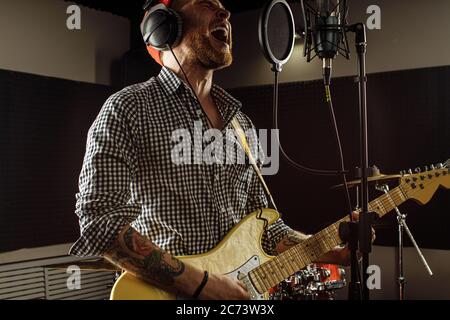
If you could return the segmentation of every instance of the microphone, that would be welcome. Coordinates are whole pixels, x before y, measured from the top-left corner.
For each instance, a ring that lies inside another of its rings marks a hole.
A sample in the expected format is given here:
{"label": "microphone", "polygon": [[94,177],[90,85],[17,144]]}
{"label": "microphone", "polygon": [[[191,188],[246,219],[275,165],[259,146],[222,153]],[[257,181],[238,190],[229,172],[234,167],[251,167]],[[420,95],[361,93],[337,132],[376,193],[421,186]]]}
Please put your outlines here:
{"label": "microphone", "polygon": [[349,54],[348,43],[346,35],[347,19],[348,8],[346,0],[301,0],[301,5],[305,30],[304,35],[305,35],[304,56],[307,57],[307,62],[311,61],[316,57],[320,58],[323,62],[323,74],[325,85],[330,85],[332,70],[332,60],[340,54],[349,59]]}

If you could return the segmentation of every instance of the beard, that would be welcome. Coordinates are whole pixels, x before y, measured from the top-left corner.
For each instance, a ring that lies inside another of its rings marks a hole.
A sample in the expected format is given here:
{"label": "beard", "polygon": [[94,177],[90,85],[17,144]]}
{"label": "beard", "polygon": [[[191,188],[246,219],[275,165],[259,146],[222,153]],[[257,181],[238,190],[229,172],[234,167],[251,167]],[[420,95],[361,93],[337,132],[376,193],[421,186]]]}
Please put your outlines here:
{"label": "beard", "polygon": [[205,35],[194,32],[189,36],[188,43],[190,43],[191,51],[193,55],[201,65],[207,69],[218,70],[230,66],[232,63],[233,59],[231,51],[232,45],[230,40],[230,50],[226,49],[220,50],[216,48],[210,43],[209,38]]}

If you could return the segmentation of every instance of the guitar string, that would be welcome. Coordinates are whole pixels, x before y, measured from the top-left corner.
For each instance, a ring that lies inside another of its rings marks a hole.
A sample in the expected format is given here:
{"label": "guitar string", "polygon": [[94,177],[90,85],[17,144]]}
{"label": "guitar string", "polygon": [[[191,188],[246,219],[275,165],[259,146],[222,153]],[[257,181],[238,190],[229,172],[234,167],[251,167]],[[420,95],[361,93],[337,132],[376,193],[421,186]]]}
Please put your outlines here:
{"label": "guitar string", "polygon": [[[403,183],[403,185],[407,187],[406,190],[406,195],[408,196],[407,200],[404,195],[404,190],[401,189],[402,185],[400,185],[390,191],[393,195],[389,197],[393,199],[399,200],[401,201],[397,204],[394,200],[393,205],[389,203],[392,208],[387,210],[385,205],[387,200],[389,196],[385,194],[371,201],[371,203],[377,201],[381,201],[383,204],[383,208],[385,212],[381,212],[383,216],[393,210],[396,206],[400,205],[409,199],[414,198],[411,196],[419,193],[432,183],[437,183],[434,181],[423,181],[422,185],[424,189],[414,188],[411,187],[408,192],[409,183]],[[304,243],[311,239],[311,241],[314,237],[314,242],[318,242],[318,240],[321,240],[321,232],[329,232],[331,227],[337,230],[331,233],[334,234],[333,238],[336,238],[336,234],[338,234],[337,225],[342,221],[349,217],[344,217],[344,218],[333,224],[325,228],[303,242]],[[264,272],[264,267],[267,265],[273,266],[273,259],[272,259],[248,272],[251,273],[254,271],[260,272]],[[295,254],[293,248],[299,249],[301,248],[297,245],[289,249],[284,252],[289,252],[289,254]],[[304,257],[304,255],[300,255],[295,258],[299,258],[302,264],[304,263],[302,256]],[[442,175],[445,170],[440,170],[443,172],[440,172]],[[311,245],[308,242],[307,246]],[[437,176],[433,176],[434,178]],[[317,255],[316,253],[313,254]],[[268,289],[269,287],[265,288]],[[317,248],[317,246],[314,247]]]}

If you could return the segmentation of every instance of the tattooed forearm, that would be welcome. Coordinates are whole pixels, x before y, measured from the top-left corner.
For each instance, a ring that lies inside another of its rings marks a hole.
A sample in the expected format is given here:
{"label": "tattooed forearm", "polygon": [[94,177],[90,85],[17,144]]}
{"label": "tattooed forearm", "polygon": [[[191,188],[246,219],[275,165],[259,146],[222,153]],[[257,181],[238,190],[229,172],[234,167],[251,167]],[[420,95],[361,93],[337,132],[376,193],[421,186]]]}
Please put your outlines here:
{"label": "tattooed forearm", "polygon": [[306,235],[297,231],[292,230],[294,231],[291,231],[277,244],[275,249],[277,253],[280,253],[301,242],[307,239],[309,236]]}
{"label": "tattooed forearm", "polygon": [[121,233],[110,250],[104,256],[115,264],[150,283],[155,284],[161,287],[172,287],[176,277],[180,276],[185,270],[185,265],[179,260],[159,248],[147,238],[141,235],[134,229],[128,225]]}
{"label": "tattooed forearm", "polygon": [[295,231],[291,231],[293,232],[290,232],[284,237],[282,241],[284,245],[288,246],[292,246],[297,244],[307,239],[307,236]]}

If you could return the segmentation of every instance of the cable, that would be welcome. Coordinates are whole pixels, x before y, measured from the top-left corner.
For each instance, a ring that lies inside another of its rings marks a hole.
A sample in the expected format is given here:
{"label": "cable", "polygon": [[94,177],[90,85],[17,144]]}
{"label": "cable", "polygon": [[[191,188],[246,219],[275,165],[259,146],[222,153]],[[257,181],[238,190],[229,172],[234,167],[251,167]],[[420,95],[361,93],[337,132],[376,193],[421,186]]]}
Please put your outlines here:
{"label": "cable", "polygon": [[198,96],[188,78],[178,59],[173,51],[172,47],[169,44],[168,47],[170,50],[177,63],[181,70],[189,86],[195,97],[201,108],[200,108],[205,116],[208,122],[212,129],[214,127],[211,121],[203,107]]}
{"label": "cable", "polygon": [[[342,172],[345,172],[344,160],[341,141],[340,140],[339,132],[335,115],[332,101],[331,97],[330,86],[329,85],[325,85],[326,100],[328,105],[331,119],[334,130],[336,141],[337,151],[340,162],[340,167]],[[342,180],[344,187],[345,194],[350,216],[350,221],[353,221],[352,212],[352,206],[348,186],[346,176],[345,174],[341,174]]]}
{"label": "cable", "polygon": [[290,165],[302,172],[314,175],[322,175],[326,176],[335,175],[340,175],[348,173],[341,168],[341,171],[333,170],[327,170],[313,169],[299,164],[289,157],[285,151],[281,143],[279,135],[278,124],[278,88],[279,84],[278,75],[279,72],[275,70],[274,73],[275,74],[273,99],[273,110],[274,128],[276,133],[278,145],[281,153],[285,160],[289,162]]}
{"label": "cable", "polygon": [[[325,90],[326,100],[328,105],[331,119],[335,134],[337,151],[340,162],[341,171],[344,171],[345,166],[344,165],[344,159],[340,137],[338,128],[331,96],[330,85],[325,83]],[[354,221],[352,214],[352,206],[348,186],[346,177],[345,173],[341,175],[344,188],[344,190],[349,211],[350,222]],[[361,273],[359,265],[357,263],[356,270],[356,277],[361,285]],[[360,295],[363,293],[360,289]],[[362,296],[360,296],[361,301],[362,300]]]}
{"label": "cable", "polygon": [[[334,112],[329,85],[325,85],[326,101],[329,107],[330,115],[334,129],[337,145],[337,149],[340,161],[340,171],[322,170],[308,168],[297,163],[287,155],[282,147],[278,130],[278,87],[279,83],[278,78],[278,71],[274,68],[275,77],[274,86],[273,116],[274,120],[274,127],[276,131],[278,145],[282,155],[292,166],[305,173],[317,175],[340,175],[344,185],[346,200],[349,211],[350,221],[353,221],[352,210],[352,206],[347,183],[346,174],[342,149],[338,128]],[[356,276],[360,284],[361,282],[361,273],[359,268],[356,268]]]}

